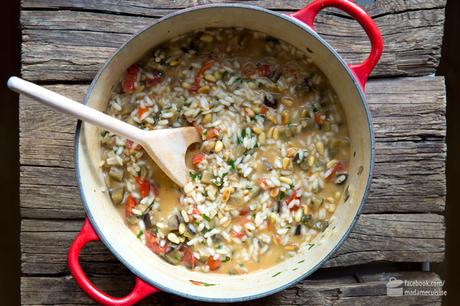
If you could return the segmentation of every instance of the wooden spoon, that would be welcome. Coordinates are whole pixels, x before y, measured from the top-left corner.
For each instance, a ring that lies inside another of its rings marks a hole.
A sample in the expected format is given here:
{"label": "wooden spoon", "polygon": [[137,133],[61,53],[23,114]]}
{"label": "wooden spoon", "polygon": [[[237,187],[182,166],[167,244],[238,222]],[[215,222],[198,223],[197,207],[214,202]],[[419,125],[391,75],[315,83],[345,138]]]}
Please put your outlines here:
{"label": "wooden spoon", "polygon": [[189,127],[166,129],[151,131],[143,130],[85,105],[72,100],[68,98],[35,84],[16,77],[10,77],[7,84],[9,88],[16,92],[24,94],[59,111],[69,114],[89,123],[106,129],[116,134],[124,136],[133,141],[140,144],[154,161],[165,173],[170,178],[177,184],[182,187],[189,181],[189,177],[187,167],[185,163],[185,154],[189,146],[194,143],[201,141],[201,137],[195,127]]}

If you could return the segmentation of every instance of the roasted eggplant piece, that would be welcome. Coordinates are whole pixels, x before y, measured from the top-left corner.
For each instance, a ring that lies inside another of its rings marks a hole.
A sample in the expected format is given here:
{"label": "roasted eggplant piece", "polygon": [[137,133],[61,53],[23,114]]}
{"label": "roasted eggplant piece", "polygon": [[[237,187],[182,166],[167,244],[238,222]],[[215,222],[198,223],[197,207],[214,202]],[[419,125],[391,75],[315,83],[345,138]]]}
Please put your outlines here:
{"label": "roasted eggplant piece", "polygon": [[124,186],[117,186],[112,188],[111,187],[110,192],[109,191],[113,203],[117,205],[119,205],[121,204],[124,197]]}
{"label": "roasted eggplant piece", "polygon": [[114,179],[121,182],[123,178],[124,174],[124,170],[122,168],[118,167],[112,166],[109,171],[109,176]]}

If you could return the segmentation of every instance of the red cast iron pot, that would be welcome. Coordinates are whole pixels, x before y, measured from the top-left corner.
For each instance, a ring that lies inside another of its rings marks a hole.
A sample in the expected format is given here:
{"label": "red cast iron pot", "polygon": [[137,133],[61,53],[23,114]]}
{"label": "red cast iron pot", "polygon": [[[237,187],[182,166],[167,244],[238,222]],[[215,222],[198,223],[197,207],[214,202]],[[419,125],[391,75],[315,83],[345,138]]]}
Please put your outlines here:
{"label": "red cast iron pot", "polygon": [[[100,159],[99,130],[95,127],[80,123],[77,128],[75,154],[77,177],[83,204],[88,217],[81,231],[71,246],[68,255],[69,268],[79,286],[96,302],[106,305],[131,305],[160,289],[175,294],[200,301],[231,302],[250,300],[273,294],[295,284],[315,271],[344,241],[355,223],[364,203],[372,176],[374,156],[374,145],[372,125],[364,94],[364,88],[368,77],[382,54],[383,44],[379,30],[370,17],[357,4],[344,0],[317,0],[299,11],[288,16],[253,6],[234,4],[207,5],[183,10],[165,17],[132,38],[111,57],[92,82],[85,99],[85,104],[100,110],[105,110],[112,89],[118,82],[126,69],[156,45],[192,30],[207,27],[230,27],[237,26],[263,32],[287,42],[309,53],[310,58],[326,75],[337,94],[344,110],[350,134],[352,155],[350,162],[348,184],[349,196],[341,200],[336,210],[334,223],[326,229],[324,239],[309,250],[302,250],[297,255],[269,268],[243,275],[229,275],[189,271],[183,267],[170,265],[153,254],[131,233],[114,207],[107,193],[100,190],[105,184],[98,166]],[[361,24],[370,39],[372,47],[368,58],[359,65],[347,65],[334,49],[313,30],[313,22],[319,11],[327,7],[335,7],[349,14]],[[114,255],[136,275],[135,286],[130,294],[121,298],[112,297],[99,290],[86,276],[81,268],[78,257],[83,245],[100,238]]]}

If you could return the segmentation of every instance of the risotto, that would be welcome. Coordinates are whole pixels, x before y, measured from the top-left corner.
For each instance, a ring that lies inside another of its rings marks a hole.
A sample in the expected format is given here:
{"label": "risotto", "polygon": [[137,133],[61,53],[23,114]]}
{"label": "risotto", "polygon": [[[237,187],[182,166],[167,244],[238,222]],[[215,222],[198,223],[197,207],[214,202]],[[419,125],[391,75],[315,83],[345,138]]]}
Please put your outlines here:
{"label": "risotto", "polygon": [[233,28],[229,29],[213,28],[195,32],[176,38],[157,47],[136,64],[129,68],[112,93],[106,112],[115,117],[145,130],[162,129],[194,125],[202,136],[202,142],[189,150],[187,160],[189,168],[190,182],[181,189],[170,181],[152,161],[138,144],[106,131],[101,131],[102,167],[112,200],[135,235],[153,252],[172,264],[185,266],[195,271],[240,274],[271,266],[302,250],[311,248],[329,225],[337,205],[346,197],[344,188],[349,160],[349,141],[347,128],[339,102],[329,82],[308,57],[308,50],[303,52],[284,42],[259,32]]}

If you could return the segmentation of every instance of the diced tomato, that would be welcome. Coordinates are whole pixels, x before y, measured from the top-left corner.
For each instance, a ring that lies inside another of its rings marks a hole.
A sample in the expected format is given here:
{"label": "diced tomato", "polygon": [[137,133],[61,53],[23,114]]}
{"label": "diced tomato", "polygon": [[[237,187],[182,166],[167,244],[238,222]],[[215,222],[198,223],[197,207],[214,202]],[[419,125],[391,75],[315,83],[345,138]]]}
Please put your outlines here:
{"label": "diced tomato", "polygon": [[291,65],[285,65],[284,64],[283,69],[289,76],[293,76],[296,80],[297,79],[299,78],[299,74],[296,68],[295,68]]}
{"label": "diced tomato", "polygon": [[260,110],[260,112],[263,116],[264,115],[269,111],[269,108],[267,106],[263,105]]}
{"label": "diced tomato", "polygon": [[126,200],[125,207],[125,213],[126,217],[128,217],[132,216],[132,209],[137,205],[137,201],[133,196],[129,195]]}
{"label": "diced tomato", "polygon": [[314,119],[316,124],[321,125],[324,123],[324,119],[322,118],[322,114],[320,112],[316,112],[314,115]]}
{"label": "diced tomato", "polygon": [[198,207],[194,206],[192,208],[192,215],[201,215],[201,212],[196,208]]}
{"label": "diced tomato", "polygon": [[245,216],[245,215],[249,214],[249,209],[248,207],[244,207],[246,208],[242,208],[239,212],[240,217],[241,216]]}
{"label": "diced tomato", "polygon": [[192,123],[192,124],[197,130],[197,132],[201,135],[202,135],[203,129],[203,127],[195,122],[194,120]]}
{"label": "diced tomato", "polygon": [[196,94],[198,91],[200,87],[198,86],[200,85],[197,85],[193,84],[188,90],[189,93],[192,94]]}
{"label": "diced tomato", "polygon": [[251,64],[247,64],[243,67],[242,71],[243,75],[247,78],[251,78],[255,73],[256,71],[253,65]]}
{"label": "diced tomato", "polygon": [[152,251],[156,254],[160,255],[166,253],[167,247],[166,243],[165,246],[162,247],[159,245],[157,237],[153,235],[150,231],[146,231],[145,234],[146,244],[150,249]]}
{"label": "diced tomato", "polygon": [[[294,190],[290,197],[285,200],[285,204],[288,205],[289,205],[290,202],[294,200],[299,200],[300,202],[301,197],[301,193],[295,190]],[[300,203],[297,205],[292,205],[294,206],[290,208],[291,211],[295,211],[299,209],[300,205]]]}
{"label": "diced tomato", "polygon": [[165,244],[166,245],[162,247],[157,243],[153,243],[155,244],[150,245],[150,247],[149,247],[154,253],[159,255],[161,254],[165,254],[167,249],[167,245]]}
{"label": "diced tomato", "polygon": [[138,66],[135,64],[128,68],[127,72],[124,77],[122,81],[122,86],[123,92],[128,93],[133,93],[135,90],[135,85],[137,78],[138,70]]}
{"label": "diced tomato", "polygon": [[267,64],[259,64],[257,68],[257,71],[259,75],[266,77],[270,76],[271,72],[271,69],[269,65]]}
{"label": "diced tomato", "polygon": [[202,66],[199,68],[195,75],[194,82],[192,86],[189,90],[190,93],[196,94],[200,87],[200,85],[201,79],[203,74],[212,67],[214,63],[213,60],[208,60],[204,62],[203,62]]}
{"label": "diced tomato", "polygon": [[158,197],[160,193],[159,190],[159,188],[153,183],[150,185],[154,195],[156,196],[154,197]]}
{"label": "diced tomato", "polygon": [[127,139],[125,144],[128,149],[132,149],[136,151],[139,151],[141,148],[142,147],[138,144],[137,143],[134,147],[134,142],[131,140]]}
{"label": "diced tomato", "polygon": [[152,87],[160,83],[161,83],[162,79],[146,79],[145,81],[145,85],[148,87]]}
{"label": "diced tomato", "polygon": [[333,166],[331,173],[325,178],[327,182],[328,181],[338,172],[344,170],[344,166],[342,162],[340,161]]}
{"label": "diced tomato", "polygon": [[134,64],[130,66],[127,71],[128,74],[134,74],[136,75],[138,73],[139,69],[137,65],[135,64]]}
{"label": "diced tomato", "polygon": [[191,249],[186,247],[183,251],[183,256],[181,260],[184,263],[189,267],[194,267],[196,263],[196,258],[195,258]]}
{"label": "diced tomato", "polygon": [[247,223],[251,221],[251,217],[248,215],[245,215],[238,217],[238,219],[237,223],[242,226],[243,226]]}
{"label": "diced tomato", "polygon": [[199,153],[195,155],[194,155],[192,159],[192,164],[195,165],[199,164],[200,163],[205,159],[206,155],[203,153]]}
{"label": "diced tomato", "polygon": [[141,118],[144,113],[148,111],[148,109],[143,107],[139,107],[137,111],[137,114],[138,118]]}
{"label": "diced tomato", "polygon": [[237,238],[242,238],[245,234],[244,232],[240,232],[232,231],[231,234],[232,237]]}
{"label": "diced tomato", "polygon": [[162,71],[158,70],[154,70],[153,72],[152,70],[152,78],[147,78],[145,81],[146,86],[152,87],[160,83],[164,80],[164,74]]}
{"label": "diced tomato", "polygon": [[208,265],[211,271],[214,271],[220,268],[222,263],[220,259],[213,259],[215,258],[211,256],[209,257],[208,258]]}
{"label": "diced tomato", "polygon": [[219,135],[220,134],[218,129],[212,128],[213,129],[209,129],[207,130],[206,139],[208,140],[213,139],[218,137]]}
{"label": "diced tomato", "polygon": [[200,77],[208,70],[213,67],[214,62],[211,60],[207,60],[209,61],[204,62],[197,72],[195,78]]}
{"label": "diced tomato", "polygon": [[262,189],[266,190],[269,186],[267,179],[263,178],[259,180],[258,184]]}
{"label": "diced tomato", "polygon": [[335,165],[335,169],[336,173],[338,171],[343,171],[345,168],[344,164],[340,161]]}
{"label": "diced tomato", "polygon": [[144,198],[148,196],[150,192],[150,185],[151,185],[149,181],[141,178],[140,177],[136,177],[135,179],[137,184],[138,184],[140,192],[142,198]]}

